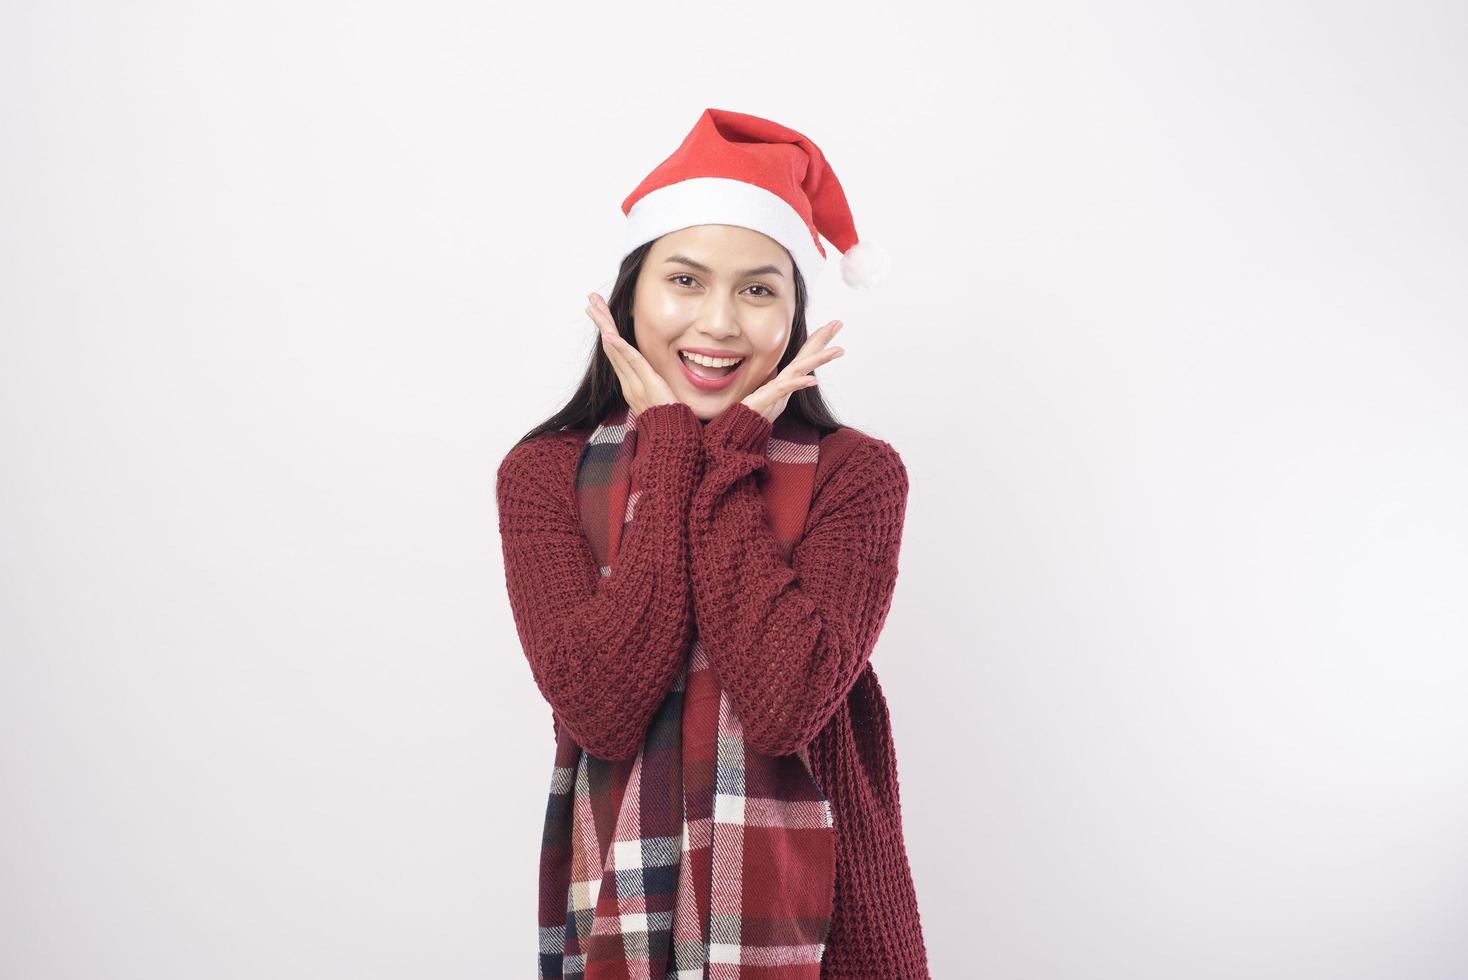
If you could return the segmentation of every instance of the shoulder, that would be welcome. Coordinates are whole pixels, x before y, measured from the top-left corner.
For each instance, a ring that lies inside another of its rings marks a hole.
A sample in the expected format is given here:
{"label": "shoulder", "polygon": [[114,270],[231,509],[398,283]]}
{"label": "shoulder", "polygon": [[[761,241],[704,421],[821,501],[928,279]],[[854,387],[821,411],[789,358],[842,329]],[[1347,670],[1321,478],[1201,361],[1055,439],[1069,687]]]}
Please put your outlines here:
{"label": "shoulder", "polygon": [[496,495],[502,510],[507,504],[523,501],[569,498],[572,490],[576,465],[590,433],[565,429],[559,432],[547,433],[514,445],[498,464],[496,472]]}
{"label": "shoulder", "polygon": [[896,501],[905,501],[909,487],[908,473],[900,453],[890,442],[853,427],[843,426],[821,437],[814,491],[817,497],[849,499],[855,497],[883,497]]}

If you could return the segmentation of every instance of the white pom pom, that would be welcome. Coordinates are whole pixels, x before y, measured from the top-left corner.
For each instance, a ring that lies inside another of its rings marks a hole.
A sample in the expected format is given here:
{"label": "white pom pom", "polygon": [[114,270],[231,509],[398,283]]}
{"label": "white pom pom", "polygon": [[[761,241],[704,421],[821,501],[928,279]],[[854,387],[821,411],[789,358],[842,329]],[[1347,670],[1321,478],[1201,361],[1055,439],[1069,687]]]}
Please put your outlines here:
{"label": "white pom pom", "polygon": [[841,262],[841,275],[847,285],[856,288],[864,288],[875,284],[885,277],[890,267],[890,258],[886,250],[872,242],[861,241],[842,254]]}

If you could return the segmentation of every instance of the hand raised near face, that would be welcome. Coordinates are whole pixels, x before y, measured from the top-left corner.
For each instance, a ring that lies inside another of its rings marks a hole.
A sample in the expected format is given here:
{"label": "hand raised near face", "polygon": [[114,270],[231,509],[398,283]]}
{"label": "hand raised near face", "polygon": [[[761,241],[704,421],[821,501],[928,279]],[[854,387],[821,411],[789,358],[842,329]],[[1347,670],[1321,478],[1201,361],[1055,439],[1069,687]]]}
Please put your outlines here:
{"label": "hand raised near face", "polygon": [[629,407],[629,420],[652,405],[679,402],[667,383],[632,344],[620,335],[609,307],[600,295],[594,292],[588,294],[589,304],[585,310],[599,329],[603,348],[618,378],[623,397]]}
{"label": "hand raised near face", "polygon": [[773,377],[742,400],[743,404],[763,414],[773,423],[784,410],[790,396],[794,391],[816,384],[818,380],[810,373],[816,367],[843,355],[844,348],[826,346],[844,324],[838,320],[833,320],[809,336],[796,357]]}

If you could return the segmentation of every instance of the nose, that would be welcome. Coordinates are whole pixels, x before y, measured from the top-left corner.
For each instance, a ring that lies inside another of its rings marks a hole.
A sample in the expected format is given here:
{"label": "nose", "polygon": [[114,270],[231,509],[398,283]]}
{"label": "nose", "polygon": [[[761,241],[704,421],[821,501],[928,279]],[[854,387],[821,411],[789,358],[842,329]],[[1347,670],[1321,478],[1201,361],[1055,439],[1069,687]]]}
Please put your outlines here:
{"label": "nose", "polygon": [[704,308],[704,332],[717,340],[740,335],[737,313],[737,305],[732,297],[715,292],[707,301]]}

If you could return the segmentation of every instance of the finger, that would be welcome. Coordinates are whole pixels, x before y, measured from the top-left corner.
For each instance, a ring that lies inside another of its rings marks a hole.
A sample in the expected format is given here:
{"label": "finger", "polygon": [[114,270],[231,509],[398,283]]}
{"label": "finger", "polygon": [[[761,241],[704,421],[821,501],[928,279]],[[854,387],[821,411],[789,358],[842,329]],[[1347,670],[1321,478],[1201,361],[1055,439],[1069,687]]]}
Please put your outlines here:
{"label": "finger", "polygon": [[802,375],[820,366],[844,355],[844,348],[838,347],[830,347],[797,357],[788,364],[782,373],[792,376]]}
{"label": "finger", "polygon": [[654,388],[661,377],[636,347],[618,334],[613,341],[625,361],[636,374],[640,382],[649,390]]}
{"label": "finger", "polygon": [[614,366],[620,365],[620,373],[629,377],[623,377],[624,388],[630,383],[640,384],[643,392],[659,391],[671,396],[671,389],[636,347],[617,330],[609,307],[599,294],[593,292],[587,295],[592,303],[587,312],[597,312],[599,321],[609,325],[608,342],[613,352],[608,354],[609,359],[614,359]]}
{"label": "finger", "polygon": [[586,308],[587,315],[600,327],[611,329],[615,331],[616,327],[615,322],[609,311],[603,306],[598,308],[594,303]]}
{"label": "finger", "polygon": [[619,339],[614,330],[602,330],[602,337],[603,348],[621,382],[624,391],[633,383],[635,376],[635,371],[631,368],[617,343]]}
{"label": "finger", "polygon": [[818,384],[818,380],[815,375],[806,374],[788,377],[778,378],[764,386],[762,390],[769,394],[771,402],[776,402],[794,392]]}
{"label": "finger", "polygon": [[786,383],[786,392],[791,392],[811,387],[815,387],[819,382],[818,378],[814,375],[803,375],[790,379]]}
{"label": "finger", "polygon": [[610,345],[611,341],[617,334],[615,327],[598,322],[596,325],[599,337],[603,343],[604,348]]}
{"label": "finger", "polygon": [[592,308],[599,313],[601,321],[611,325],[614,330],[617,330],[615,318],[605,300],[598,294],[594,292],[590,294]]}
{"label": "finger", "polygon": [[832,320],[809,336],[798,353],[797,357],[803,356],[823,348],[831,341],[844,324],[839,320]]}
{"label": "finger", "polygon": [[608,333],[614,336],[618,336],[618,330],[614,319],[608,310],[603,306],[599,308],[594,305],[588,305],[585,311],[605,337]]}
{"label": "finger", "polygon": [[632,379],[634,373],[615,342],[620,339],[614,328],[603,325],[600,329],[600,339],[603,350],[619,379],[625,392]]}

